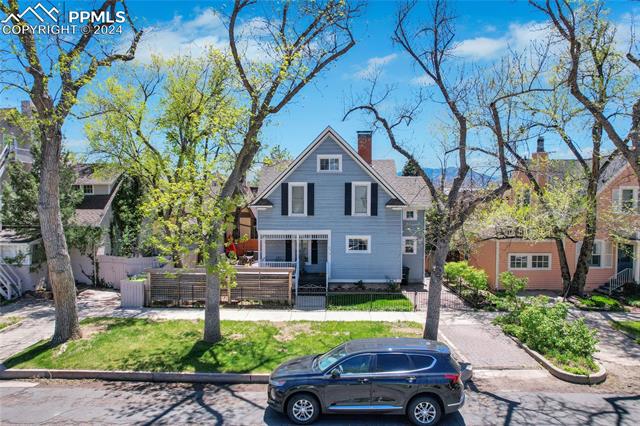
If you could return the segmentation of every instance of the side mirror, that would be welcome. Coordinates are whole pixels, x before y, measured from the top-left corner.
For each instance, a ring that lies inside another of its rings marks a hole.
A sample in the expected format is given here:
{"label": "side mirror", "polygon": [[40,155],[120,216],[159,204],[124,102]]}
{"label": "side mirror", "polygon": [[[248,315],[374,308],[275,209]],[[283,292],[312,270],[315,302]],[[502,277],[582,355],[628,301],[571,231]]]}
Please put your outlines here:
{"label": "side mirror", "polygon": [[335,368],[330,371],[331,378],[335,379],[340,377],[340,372],[339,368]]}

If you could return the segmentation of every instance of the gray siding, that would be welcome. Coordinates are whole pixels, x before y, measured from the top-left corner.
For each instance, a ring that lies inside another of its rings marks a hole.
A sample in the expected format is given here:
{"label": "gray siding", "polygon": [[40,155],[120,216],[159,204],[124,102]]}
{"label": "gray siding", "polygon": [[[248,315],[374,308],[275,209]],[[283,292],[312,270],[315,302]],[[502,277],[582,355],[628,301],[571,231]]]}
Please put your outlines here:
{"label": "gray siding", "polygon": [[412,255],[410,254],[403,254],[402,257],[403,266],[410,267],[409,282],[423,282],[424,276],[424,259],[425,255],[424,232],[424,226],[425,210],[417,210],[417,220],[411,221],[403,220],[403,237],[417,237],[417,253]]}
{"label": "gray siding", "polygon": [[[313,182],[315,186],[315,215],[303,217],[281,216],[281,197],[279,184],[267,198],[273,203],[273,208],[257,211],[257,230],[331,230],[331,280],[369,280],[374,281],[399,280],[401,276],[401,241],[402,218],[401,211],[388,209],[385,205],[391,197],[380,184],[378,194],[378,216],[344,216],[344,182],[374,181],[329,135],[298,167],[285,181],[290,182]],[[318,173],[316,168],[317,154],[342,154],[342,173]],[[371,235],[371,254],[346,254],[346,235]],[[267,245],[267,258],[272,258]]]}

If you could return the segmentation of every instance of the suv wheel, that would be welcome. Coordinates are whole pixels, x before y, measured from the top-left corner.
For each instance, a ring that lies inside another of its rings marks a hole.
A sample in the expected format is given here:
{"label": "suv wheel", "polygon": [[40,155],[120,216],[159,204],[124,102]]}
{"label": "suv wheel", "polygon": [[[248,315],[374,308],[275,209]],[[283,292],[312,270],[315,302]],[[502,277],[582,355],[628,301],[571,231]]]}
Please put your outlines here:
{"label": "suv wheel", "polygon": [[313,423],[318,417],[320,413],[320,407],[316,398],[308,394],[299,394],[294,396],[287,402],[287,414],[289,418],[294,424],[305,425]]}
{"label": "suv wheel", "polygon": [[411,402],[408,408],[408,416],[412,423],[419,426],[429,426],[437,424],[440,419],[442,412],[440,405],[434,398],[428,397],[418,397]]}

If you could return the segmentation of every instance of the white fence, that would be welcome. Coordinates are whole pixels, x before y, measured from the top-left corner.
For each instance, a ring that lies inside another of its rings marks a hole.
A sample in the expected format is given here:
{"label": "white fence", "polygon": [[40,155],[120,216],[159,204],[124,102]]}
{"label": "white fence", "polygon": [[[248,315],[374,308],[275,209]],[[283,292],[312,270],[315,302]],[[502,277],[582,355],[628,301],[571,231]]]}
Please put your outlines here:
{"label": "white fence", "polygon": [[125,279],[130,276],[144,272],[145,269],[159,267],[160,263],[156,257],[140,257],[132,258],[103,255],[98,255],[99,277],[106,282],[111,284],[114,288],[119,289],[120,285],[120,280]]}

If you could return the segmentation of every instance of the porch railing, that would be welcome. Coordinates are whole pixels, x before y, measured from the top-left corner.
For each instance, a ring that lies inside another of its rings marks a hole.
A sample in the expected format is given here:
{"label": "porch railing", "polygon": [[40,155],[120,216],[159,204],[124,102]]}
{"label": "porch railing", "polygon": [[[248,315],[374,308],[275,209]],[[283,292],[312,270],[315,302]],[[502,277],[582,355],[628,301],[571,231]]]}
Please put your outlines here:
{"label": "porch railing", "polygon": [[274,267],[279,268],[277,267],[288,268],[296,268],[298,264],[294,261],[271,261],[261,260],[258,262],[258,266],[263,267]]}
{"label": "porch railing", "polygon": [[0,258],[0,295],[6,299],[9,300],[20,296],[22,291],[22,282],[19,276],[12,270],[11,266],[5,263],[3,259]]}
{"label": "porch railing", "polygon": [[630,268],[626,268],[616,274],[609,279],[608,284],[608,291],[610,296],[615,290],[621,287],[625,284],[629,282],[634,282],[633,275],[633,270]]}

